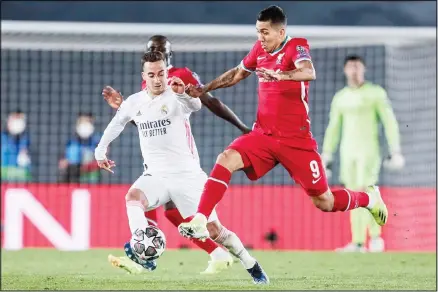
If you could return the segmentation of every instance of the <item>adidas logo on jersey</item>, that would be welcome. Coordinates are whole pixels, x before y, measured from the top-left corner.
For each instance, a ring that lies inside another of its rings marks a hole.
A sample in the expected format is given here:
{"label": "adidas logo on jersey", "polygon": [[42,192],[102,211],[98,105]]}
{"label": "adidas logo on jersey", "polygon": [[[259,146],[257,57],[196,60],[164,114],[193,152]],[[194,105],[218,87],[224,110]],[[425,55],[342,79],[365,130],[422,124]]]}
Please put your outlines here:
{"label": "adidas logo on jersey", "polygon": [[141,114],[142,116],[141,111],[137,111],[139,112],[135,115],[137,116],[141,116]]}

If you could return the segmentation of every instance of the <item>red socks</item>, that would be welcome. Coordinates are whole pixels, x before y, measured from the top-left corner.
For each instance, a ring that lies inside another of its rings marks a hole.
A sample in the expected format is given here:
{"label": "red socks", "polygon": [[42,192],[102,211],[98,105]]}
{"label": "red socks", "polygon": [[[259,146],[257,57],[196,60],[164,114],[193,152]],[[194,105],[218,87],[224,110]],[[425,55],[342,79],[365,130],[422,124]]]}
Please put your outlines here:
{"label": "red socks", "polygon": [[157,210],[155,209],[150,211],[144,212],[145,217],[147,218],[149,223],[151,223],[151,224],[156,226],[158,225],[157,220]]}
{"label": "red socks", "polygon": [[198,207],[198,213],[202,213],[208,218],[213,210],[217,204],[223,197],[226,190],[231,179],[231,172],[227,169],[221,165],[217,164],[216,163],[204,187],[203,193],[201,197],[200,203]]}
{"label": "red socks", "polygon": [[[174,208],[174,209],[165,210],[165,215],[168,220],[176,227],[178,227],[181,223],[185,221],[178,210],[178,209]],[[218,246],[212,239],[208,238],[205,242],[203,242],[197,239],[191,239],[192,242],[205,251],[209,254],[215,250]]]}
{"label": "red socks", "polygon": [[361,207],[367,207],[369,203],[369,195],[364,192],[357,192],[345,189],[340,189],[338,190],[332,191],[334,198],[334,204],[332,212],[341,211],[346,211],[354,209]]}

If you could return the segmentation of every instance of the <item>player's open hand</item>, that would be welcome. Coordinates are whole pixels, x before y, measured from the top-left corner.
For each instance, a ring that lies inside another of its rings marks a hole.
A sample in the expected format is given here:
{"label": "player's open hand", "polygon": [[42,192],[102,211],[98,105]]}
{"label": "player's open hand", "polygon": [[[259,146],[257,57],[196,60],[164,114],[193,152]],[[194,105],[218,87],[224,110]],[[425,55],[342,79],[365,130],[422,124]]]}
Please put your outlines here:
{"label": "player's open hand", "polygon": [[256,74],[261,77],[267,80],[282,80],[282,76],[280,72],[278,72],[264,68],[257,68],[256,70]]}
{"label": "player's open hand", "polygon": [[198,85],[196,86],[192,84],[188,84],[185,89],[186,94],[194,98],[199,98],[204,92],[202,87]]}
{"label": "player's open hand", "polygon": [[107,102],[112,108],[117,109],[118,109],[123,101],[123,96],[113,88],[110,86],[105,86],[102,91],[102,95]]}
{"label": "player's open hand", "polygon": [[169,84],[174,92],[178,94],[183,94],[185,91],[185,85],[183,81],[179,78],[174,76],[170,79]]}
{"label": "player's open hand", "polygon": [[100,168],[112,173],[114,173],[114,171],[110,169],[116,166],[115,162],[111,160],[109,160],[105,158],[104,160],[99,160],[97,161],[98,165]]}

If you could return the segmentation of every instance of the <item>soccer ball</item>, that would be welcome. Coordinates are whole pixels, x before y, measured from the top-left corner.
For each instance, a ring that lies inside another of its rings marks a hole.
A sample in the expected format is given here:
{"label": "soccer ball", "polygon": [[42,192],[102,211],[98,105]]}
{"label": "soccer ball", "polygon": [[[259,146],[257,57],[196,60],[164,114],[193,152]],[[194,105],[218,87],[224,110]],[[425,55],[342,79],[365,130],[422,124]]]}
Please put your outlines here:
{"label": "soccer ball", "polygon": [[166,239],[164,234],[158,227],[150,225],[144,229],[138,229],[134,232],[130,241],[131,248],[137,257],[142,260],[152,260],[156,259],[160,257],[164,251],[166,246]]}

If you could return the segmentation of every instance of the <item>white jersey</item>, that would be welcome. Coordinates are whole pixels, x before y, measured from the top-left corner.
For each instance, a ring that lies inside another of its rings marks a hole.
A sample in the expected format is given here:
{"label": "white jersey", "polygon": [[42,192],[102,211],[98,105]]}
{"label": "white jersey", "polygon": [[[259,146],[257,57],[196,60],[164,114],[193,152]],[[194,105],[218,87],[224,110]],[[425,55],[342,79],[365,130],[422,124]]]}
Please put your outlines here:
{"label": "white jersey", "polygon": [[133,121],[136,123],[139,135],[140,145],[145,167],[145,171],[149,173],[162,172],[169,173],[192,172],[202,172],[200,165],[199,158],[196,146],[191,130],[189,119],[191,112],[198,111],[201,107],[201,101],[197,98],[193,98],[185,94],[180,95],[173,92],[169,87],[161,95],[154,97],[150,96],[146,90],[141,91],[128,97],[122,104],[114,117],[104,132],[100,142],[95,151],[95,156],[96,160],[100,160],[105,159],[105,155],[109,144],[121,133],[124,127],[128,122]]}

